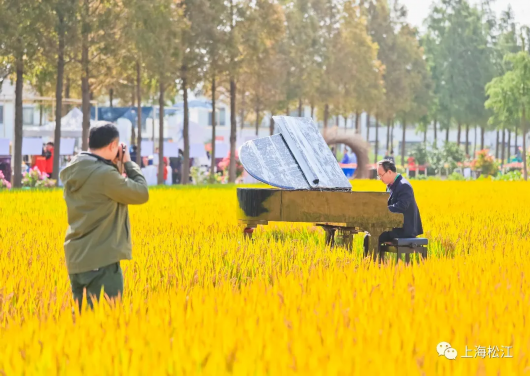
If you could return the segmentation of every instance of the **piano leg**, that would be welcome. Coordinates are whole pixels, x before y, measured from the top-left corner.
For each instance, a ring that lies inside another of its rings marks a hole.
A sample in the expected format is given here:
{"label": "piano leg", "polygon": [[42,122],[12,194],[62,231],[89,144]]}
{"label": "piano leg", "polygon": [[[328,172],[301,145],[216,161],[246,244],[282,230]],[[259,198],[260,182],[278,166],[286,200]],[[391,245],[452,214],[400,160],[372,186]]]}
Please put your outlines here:
{"label": "piano leg", "polygon": [[245,228],[244,229],[244,237],[249,240],[252,239],[252,235],[254,230],[255,229],[251,227],[247,227]]}
{"label": "piano leg", "polygon": [[348,249],[351,253],[353,250],[353,237],[355,232],[356,234],[356,231],[344,231],[343,238],[343,244],[346,249]]}
{"label": "piano leg", "polygon": [[381,234],[386,230],[378,227],[368,228],[368,233],[365,237],[364,246],[364,255],[366,258],[370,252],[373,261],[377,261],[380,249],[379,248],[379,238]]}
{"label": "piano leg", "polygon": [[363,257],[367,257],[368,255],[370,244],[370,234],[367,232],[365,232],[365,234],[363,244]]}
{"label": "piano leg", "polygon": [[322,226],[326,233],[325,241],[326,245],[333,247],[335,242],[334,240],[335,234],[336,229],[332,227],[328,226]]}

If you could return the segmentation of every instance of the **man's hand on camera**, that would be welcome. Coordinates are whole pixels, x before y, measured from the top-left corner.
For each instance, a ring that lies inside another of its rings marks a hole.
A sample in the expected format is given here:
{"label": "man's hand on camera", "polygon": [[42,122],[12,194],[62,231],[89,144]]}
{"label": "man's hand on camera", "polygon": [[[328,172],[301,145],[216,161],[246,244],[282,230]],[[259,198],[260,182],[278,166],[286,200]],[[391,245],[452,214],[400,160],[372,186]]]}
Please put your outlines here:
{"label": "man's hand on camera", "polygon": [[[125,154],[123,156],[123,163],[130,162],[131,160],[129,149],[129,148],[126,147],[125,144],[121,144],[120,147],[120,148],[124,146],[125,146]],[[120,151],[121,153],[121,150]]]}

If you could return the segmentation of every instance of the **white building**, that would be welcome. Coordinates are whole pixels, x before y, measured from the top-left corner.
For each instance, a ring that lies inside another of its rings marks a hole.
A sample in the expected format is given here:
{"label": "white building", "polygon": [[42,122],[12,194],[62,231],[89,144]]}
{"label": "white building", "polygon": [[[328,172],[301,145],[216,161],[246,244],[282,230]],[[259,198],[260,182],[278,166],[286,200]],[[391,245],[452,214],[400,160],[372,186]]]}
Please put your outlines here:
{"label": "white building", "polygon": [[[50,123],[50,113],[41,110],[36,93],[29,87],[24,87],[23,126],[26,130],[24,135],[34,137],[40,128],[44,141],[52,140],[53,136],[54,123]],[[212,126],[211,105],[208,98],[196,97],[190,92],[189,98],[190,144],[202,144],[211,142]],[[0,138],[14,139],[15,97],[15,89],[12,82],[6,80],[0,90]],[[167,106],[166,111],[164,131],[164,138],[182,144],[183,102],[178,102],[172,106]],[[221,101],[217,101],[217,125],[216,130],[217,142],[224,143],[229,143],[230,126],[230,105]],[[237,147],[248,140],[269,135],[269,115],[266,113],[258,129],[258,136],[254,124],[246,124],[242,127],[238,122],[237,131]],[[155,105],[142,126],[142,137],[147,140],[158,140],[159,133],[158,120],[158,109]],[[416,145],[423,142],[424,137],[423,133],[418,133],[413,125],[409,125],[406,131],[406,143],[407,153]],[[402,128],[396,123],[393,130],[392,147],[395,156],[399,156],[401,152]],[[132,123],[129,119],[121,118],[116,121],[125,142],[130,142]],[[386,142],[387,126],[380,125],[378,131],[379,144],[378,149],[378,155],[385,155],[387,147]],[[485,133],[485,147],[494,152],[496,141],[496,131]],[[354,117],[349,117],[346,121],[341,116],[338,123],[340,127],[354,128]],[[375,149],[375,119],[372,118],[369,134],[369,141]],[[367,134],[366,121],[366,115],[362,114],[360,122],[361,126],[361,133],[365,138]],[[457,129],[451,129],[448,140],[457,141]],[[434,134],[431,125],[426,139],[431,144],[434,140]],[[471,155],[475,138],[475,133],[473,129],[470,131]],[[441,144],[445,139],[445,131],[438,131],[438,139]],[[319,120],[319,126],[323,127],[321,114],[315,109],[315,115]],[[478,128],[476,137],[477,151],[480,146],[480,131]],[[310,116],[310,107],[304,107],[302,116]],[[465,142],[465,130],[462,128],[461,142]],[[336,124],[336,118],[330,118],[329,126]],[[522,138],[519,134],[516,145],[522,145]],[[298,110],[292,110],[290,116],[298,116]],[[513,155],[514,136],[512,132],[511,145]],[[54,104],[49,101],[45,104],[49,106]]]}
{"label": "white building", "polygon": [[[3,84],[0,88],[0,138],[14,139],[15,105],[15,85],[9,80],[5,80]],[[39,103],[44,103],[47,105],[52,105],[49,101],[45,103],[37,101],[38,95],[31,87],[25,86],[23,93],[23,126],[25,127],[46,124],[49,120],[49,113],[40,106]]]}

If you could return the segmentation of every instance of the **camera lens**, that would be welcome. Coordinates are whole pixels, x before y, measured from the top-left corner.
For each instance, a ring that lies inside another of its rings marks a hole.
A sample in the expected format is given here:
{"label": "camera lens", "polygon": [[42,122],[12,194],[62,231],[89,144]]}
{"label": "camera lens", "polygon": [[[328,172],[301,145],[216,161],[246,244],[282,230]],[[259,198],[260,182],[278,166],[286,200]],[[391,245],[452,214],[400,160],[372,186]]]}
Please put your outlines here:
{"label": "camera lens", "polygon": [[[125,154],[126,150],[126,145],[120,145],[122,153],[122,155]],[[118,148],[117,157],[118,159],[120,156],[120,151]]]}

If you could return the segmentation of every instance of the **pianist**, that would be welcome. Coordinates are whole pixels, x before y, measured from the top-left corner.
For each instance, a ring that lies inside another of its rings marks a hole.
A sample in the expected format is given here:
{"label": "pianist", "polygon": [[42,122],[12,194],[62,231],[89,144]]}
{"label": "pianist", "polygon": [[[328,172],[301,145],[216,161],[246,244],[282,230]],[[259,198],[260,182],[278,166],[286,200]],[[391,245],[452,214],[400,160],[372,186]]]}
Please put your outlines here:
{"label": "pianist", "polygon": [[387,185],[390,196],[388,202],[388,207],[390,212],[403,214],[404,218],[403,228],[395,228],[391,231],[383,232],[379,239],[379,244],[392,241],[395,238],[413,238],[423,233],[422,225],[419,211],[415,199],[413,190],[411,184],[400,174],[396,172],[395,164],[392,161],[386,160],[378,162],[377,169],[378,178]]}

